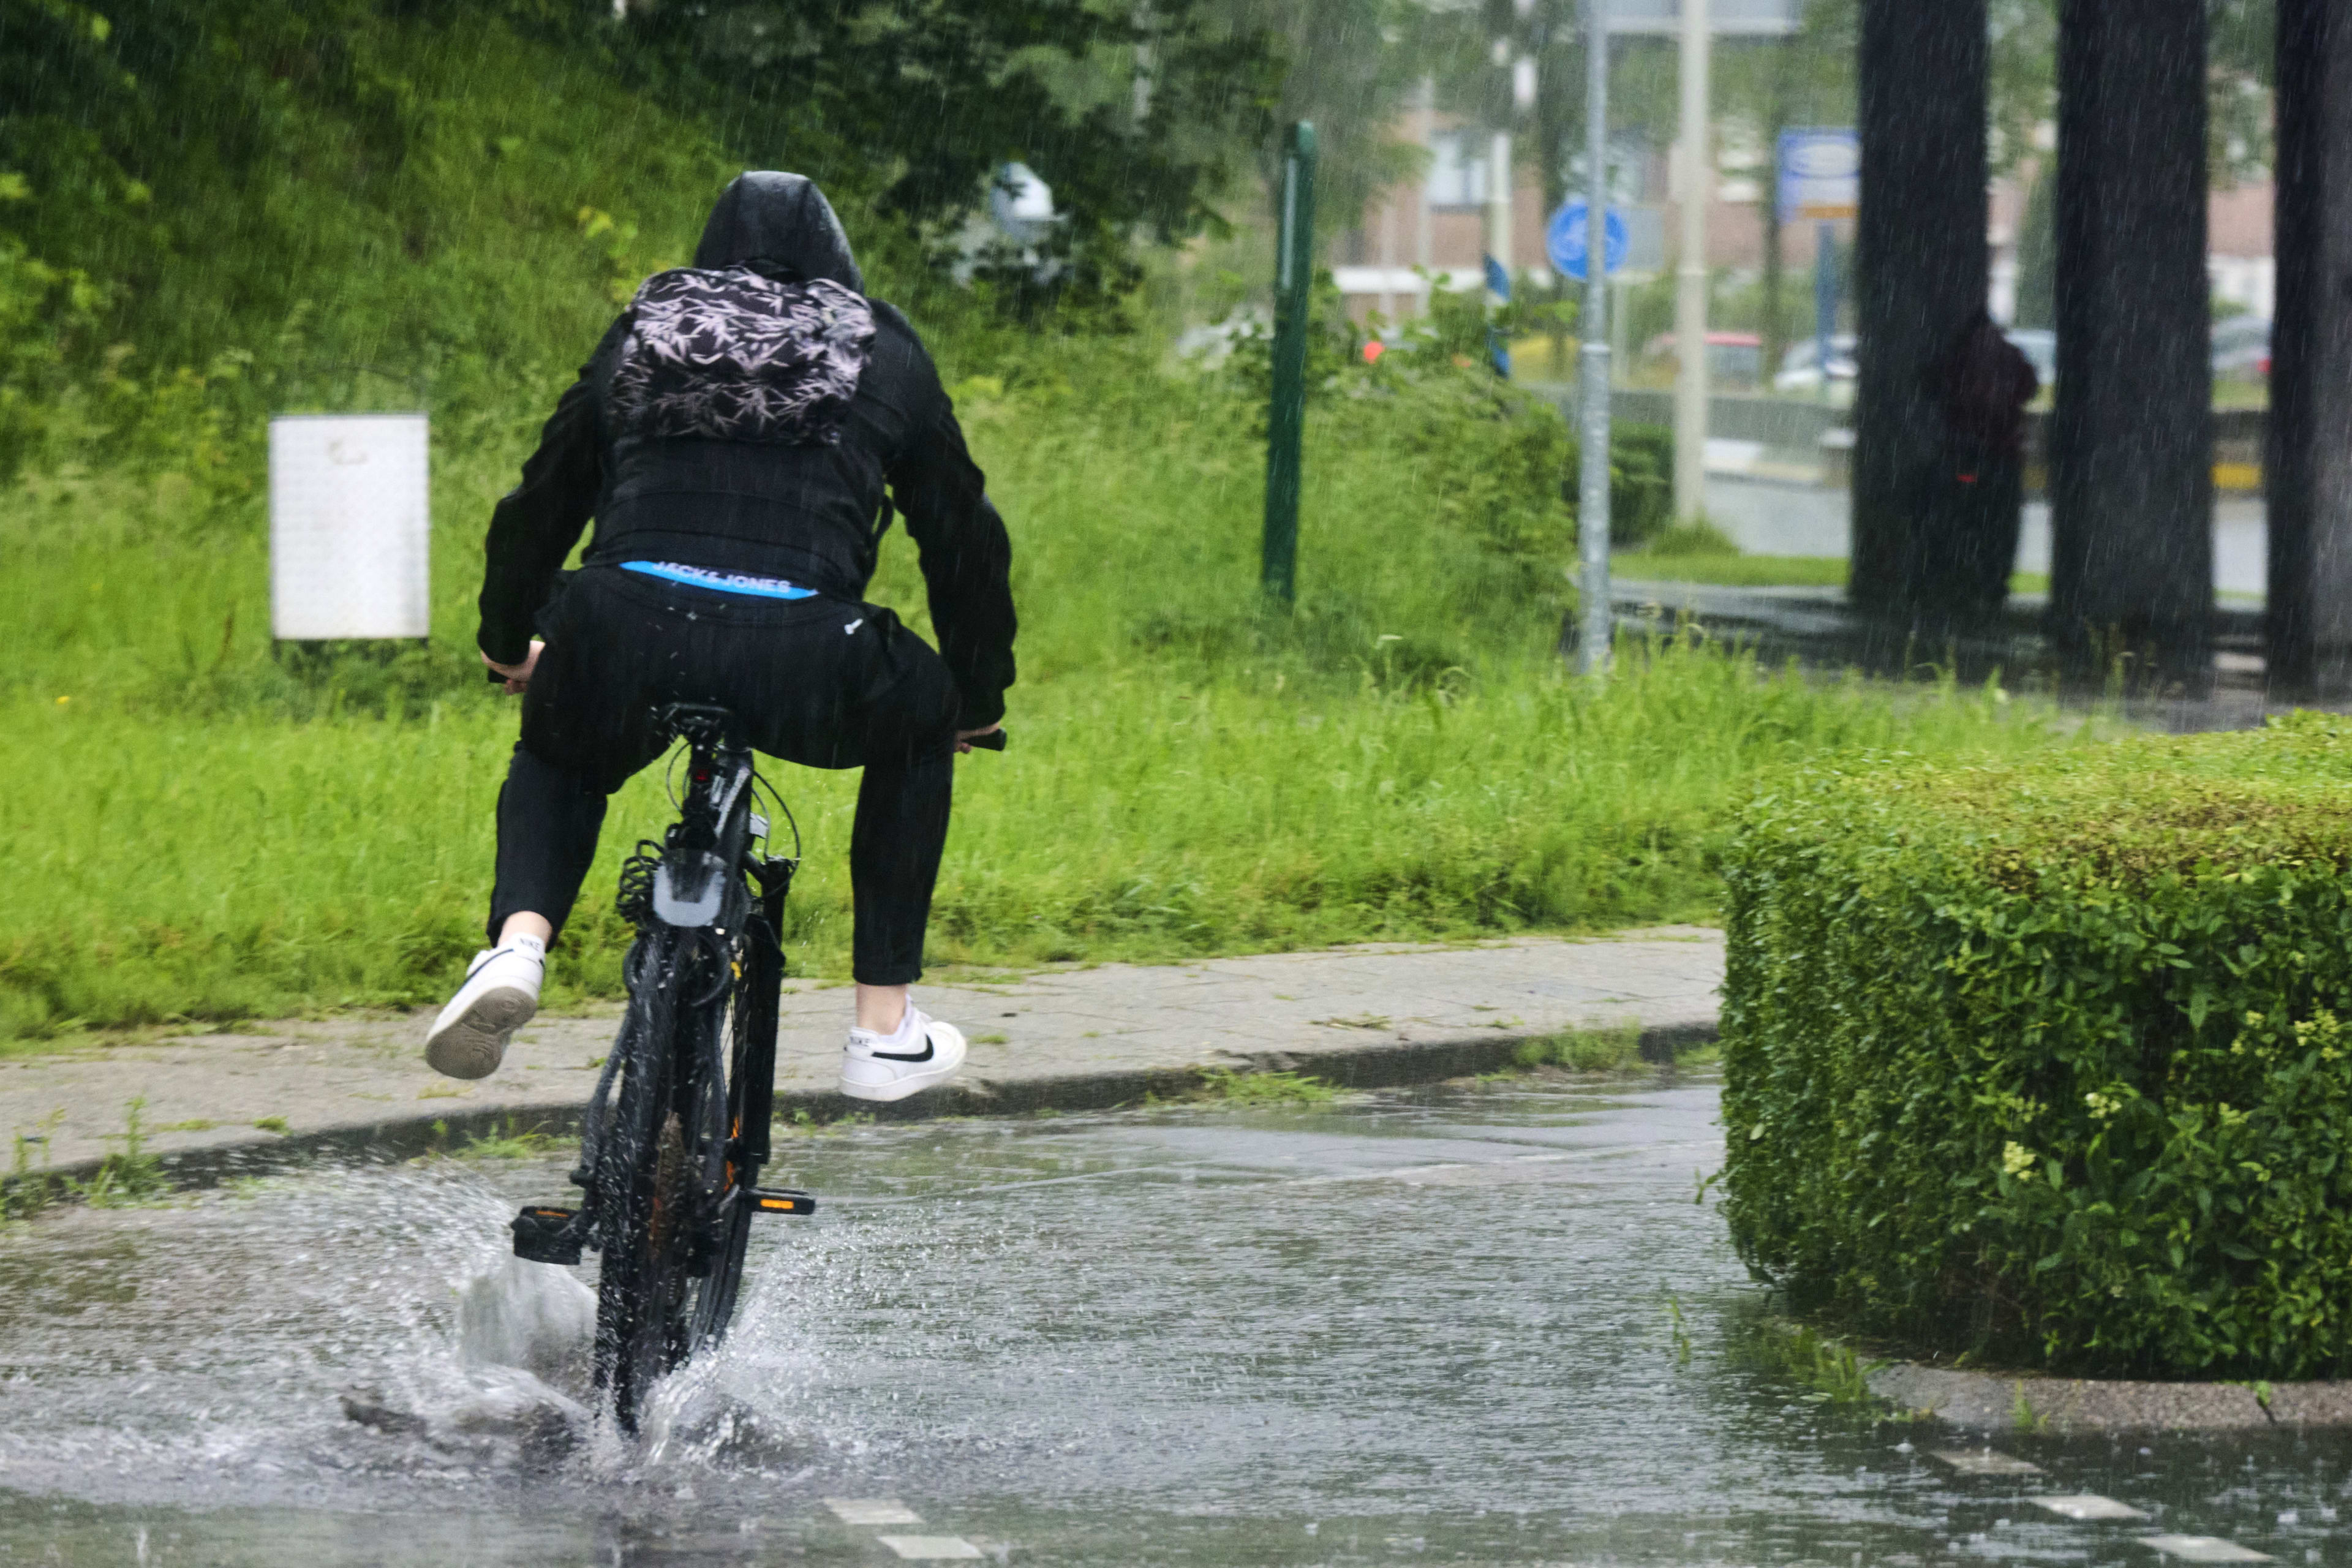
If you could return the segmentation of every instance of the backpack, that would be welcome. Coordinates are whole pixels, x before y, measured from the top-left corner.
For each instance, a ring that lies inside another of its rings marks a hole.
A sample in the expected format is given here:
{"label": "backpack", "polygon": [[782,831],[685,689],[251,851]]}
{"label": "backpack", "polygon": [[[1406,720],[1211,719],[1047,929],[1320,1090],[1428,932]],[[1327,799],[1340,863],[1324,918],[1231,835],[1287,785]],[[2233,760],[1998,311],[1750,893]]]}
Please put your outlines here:
{"label": "backpack", "polygon": [[808,445],[835,440],[855,394],[876,332],[872,310],[862,297],[828,279],[781,284],[744,266],[712,269],[677,268],[656,274],[641,285],[631,306],[631,320],[610,382],[609,405],[620,435],[650,437],[688,437],[751,443]]}

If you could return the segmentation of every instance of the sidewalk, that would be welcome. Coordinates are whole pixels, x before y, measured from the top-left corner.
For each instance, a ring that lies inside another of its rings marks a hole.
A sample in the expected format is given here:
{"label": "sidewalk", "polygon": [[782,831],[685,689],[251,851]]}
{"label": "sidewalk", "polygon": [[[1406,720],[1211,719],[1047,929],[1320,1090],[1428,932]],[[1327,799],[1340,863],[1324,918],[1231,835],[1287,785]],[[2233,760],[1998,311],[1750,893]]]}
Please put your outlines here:
{"label": "sidewalk", "polygon": [[[1100,1109],[1191,1087],[1203,1071],[1299,1071],[1357,1087],[1433,1080],[1501,1067],[1522,1041],[1571,1028],[1638,1024],[1645,1056],[1713,1037],[1723,959],[1721,933],[1697,928],[1656,928],[1602,942],[1530,938],[1472,947],[1369,946],[1150,967],[1115,965],[1045,973],[1006,984],[919,986],[924,1008],[963,1027],[973,1047],[957,1084],[887,1108],[841,1100],[835,1083],[850,1002],[845,987],[790,988],[783,1000],[778,1065],[778,1114],[866,1111],[905,1116]],[[546,1018],[525,1027],[499,1073],[472,1084],[440,1079],[423,1065],[420,1044],[430,1013],[297,1021],[0,1063],[0,1132],[45,1136],[47,1168],[79,1173],[121,1146],[128,1101],[142,1096],[147,1145],[179,1178],[197,1181],[332,1150],[415,1152],[514,1125],[561,1133],[573,1129],[615,1026],[616,1007],[590,1016]]]}

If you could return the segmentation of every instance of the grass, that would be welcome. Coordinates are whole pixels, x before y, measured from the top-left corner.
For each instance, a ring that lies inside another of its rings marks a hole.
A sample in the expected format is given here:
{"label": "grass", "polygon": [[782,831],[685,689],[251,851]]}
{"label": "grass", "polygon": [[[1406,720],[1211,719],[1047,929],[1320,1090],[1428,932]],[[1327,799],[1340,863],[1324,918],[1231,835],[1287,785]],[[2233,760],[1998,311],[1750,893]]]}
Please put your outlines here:
{"label": "grass", "polygon": [[1578,1072],[1602,1072],[1621,1070],[1639,1063],[1640,1027],[1635,1023],[1601,1029],[1573,1029],[1524,1042],[1514,1055],[1521,1068],[1553,1066]]}
{"label": "grass", "polygon": [[1324,1104],[1340,1093],[1339,1087],[1316,1078],[1289,1071],[1265,1072],[1212,1069],[1202,1074],[1197,1089],[1189,1100],[1237,1107]]}
{"label": "grass", "polygon": [[472,1161],[513,1161],[537,1158],[552,1150],[573,1146],[577,1142],[576,1136],[561,1136],[541,1131],[535,1125],[527,1127],[510,1120],[500,1124],[490,1133],[472,1138],[463,1146],[450,1152],[452,1157]]}
{"label": "grass", "polygon": [[[1013,752],[965,763],[933,924],[934,962],[1153,961],[1364,940],[1412,940],[1709,919],[1716,908],[1712,850],[1726,810],[1774,765],[1855,746],[1952,752],[2062,743],[2026,708],[1949,686],[1897,692],[1766,671],[1742,658],[1666,642],[1630,650],[1617,681],[1600,691],[1537,668],[1454,692],[1292,692],[1253,674],[1132,668],[1040,683],[1016,696]],[[253,712],[206,718],[22,700],[0,708],[23,741],[0,757],[0,793],[72,805],[0,817],[0,852],[25,870],[0,897],[0,1032],[56,1037],[79,1028],[432,1001],[478,943],[491,853],[491,807],[513,731],[510,710],[455,701],[412,715],[289,720]],[[812,848],[786,933],[799,969],[831,974],[845,967],[849,909],[845,861],[855,777],[794,773],[784,779]],[[551,1004],[614,993],[626,931],[609,906],[620,850],[666,818],[659,780],[644,775],[619,797],[581,910],[554,960]]]}
{"label": "grass", "polygon": [[1797,1384],[1806,1391],[1800,1396],[1807,1403],[1860,1409],[1886,1406],[1886,1403],[1869,1389],[1868,1375],[1886,1363],[1864,1361],[1851,1344],[1803,1324],[1761,1315],[1731,1342],[1739,1359],[1769,1375]]}
{"label": "grass", "polygon": [[[1679,554],[1639,551],[1616,553],[1612,559],[1612,573],[1625,579],[1748,587],[1845,587],[1850,563],[1843,557],[1759,555],[1717,552]],[[2010,592],[2018,595],[2048,593],[2049,580],[2046,574],[2019,572],[2011,574]]]}

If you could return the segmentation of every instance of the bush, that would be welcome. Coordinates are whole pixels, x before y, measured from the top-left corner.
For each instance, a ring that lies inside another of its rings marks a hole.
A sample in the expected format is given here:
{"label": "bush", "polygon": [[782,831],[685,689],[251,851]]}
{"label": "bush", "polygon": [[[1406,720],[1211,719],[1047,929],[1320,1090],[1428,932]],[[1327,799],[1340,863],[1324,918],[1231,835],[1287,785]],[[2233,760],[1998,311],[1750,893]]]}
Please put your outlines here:
{"label": "bush", "polygon": [[1967,769],[1891,755],[1850,771],[1814,773],[1751,803],[1727,853],[1729,942],[1724,1023],[1727,1217],[1750,1270],[1788,1289],[1800,1310],[1830,1310],[1864,1331],[2071,1370],[2308,1378],[2352,1371],[2352,908],[2345,871],[2352,862],[2352,724],[2305,714],[2259,732],[2073,747],[2023,762]]}

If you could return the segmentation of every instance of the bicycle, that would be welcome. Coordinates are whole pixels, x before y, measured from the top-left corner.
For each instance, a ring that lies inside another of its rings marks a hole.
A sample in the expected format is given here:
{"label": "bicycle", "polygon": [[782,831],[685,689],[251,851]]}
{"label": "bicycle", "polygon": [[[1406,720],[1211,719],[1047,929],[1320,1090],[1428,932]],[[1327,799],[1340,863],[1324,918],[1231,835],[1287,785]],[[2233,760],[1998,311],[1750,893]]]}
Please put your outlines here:
{"label": "bicycle", "polygon": [[[580,1208],[527,1205],[512,1224],[515,1255],[536,1262],[578,1264],[584,1247],[601,1253],[593,1359],[596,1388],[610,1392],[617,1425],[634,1435],[646,1393],[658,1378],[722,1340],[736,1308],[752,1219],[761,1213],[809,1215],[816,1206],[810,1194],[757,1184],[768,1158],[782,957],[782,907],[802,853],[797,826],[778,794],[758,774],[735,718],[723,708],[673,703],[656,715],[662,740],[687,743],[687,780],[678,816],[660,845],[642,840],[621,871],[618,910],[637,930],[623,968],[629,1004],[585,1114],[580,1160],[570,1179],[585,1194]],[[792,828],[792,855],[772,856],[765,804]]]}

